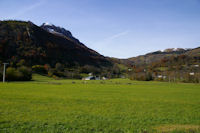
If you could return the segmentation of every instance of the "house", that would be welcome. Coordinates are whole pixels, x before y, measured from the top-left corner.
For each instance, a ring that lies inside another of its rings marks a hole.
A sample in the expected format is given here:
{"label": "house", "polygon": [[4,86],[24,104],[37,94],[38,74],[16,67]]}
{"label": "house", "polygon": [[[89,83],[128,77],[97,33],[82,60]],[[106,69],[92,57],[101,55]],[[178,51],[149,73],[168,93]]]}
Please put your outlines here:
{"label": "house", "polygon": [[87,74],[90,76],[91,76],[94,74],[92,73]]}
{"label": "house", "polygon": [[102,80],[107,80],[107,78],[106,77],[102,77]]}
{"label": "house", "polygon": [[189,74],[190,76],[194,76],[196,74],[194,72],[190,72]]}
{"label": "house", "polygon": [[99,77],[95,77],[95,80],[101,80],[101,78]]}
{"label": "house", "polygon": [[130,67],[128,70],[129,72],[133,70],[131,69]]}
{"label": "house", "polygon": [[96,77],[92,76],[88,76],[90,77],[86,77],[81,80],[96,80]]}
{"label": "house", "polygon": [[[93,76],[89,76],[81,79],[84,80],[100,80],[102,79],[99,77]],[[104,80],[106,80],[106,78],[105,77],[101,78]]]}

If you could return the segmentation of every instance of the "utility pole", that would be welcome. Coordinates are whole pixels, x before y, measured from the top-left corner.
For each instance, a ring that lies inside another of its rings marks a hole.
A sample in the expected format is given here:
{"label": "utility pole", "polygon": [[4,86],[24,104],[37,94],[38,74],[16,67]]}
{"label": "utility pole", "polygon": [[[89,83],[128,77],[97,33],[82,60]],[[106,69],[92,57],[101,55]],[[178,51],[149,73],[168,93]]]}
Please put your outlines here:
{"label": "utility pole", "polygon": [[5,82],[5,78],[6,70],[6,65],[10,64],[8,63],[2,63],[4,64],[3,77],[3,84]]}

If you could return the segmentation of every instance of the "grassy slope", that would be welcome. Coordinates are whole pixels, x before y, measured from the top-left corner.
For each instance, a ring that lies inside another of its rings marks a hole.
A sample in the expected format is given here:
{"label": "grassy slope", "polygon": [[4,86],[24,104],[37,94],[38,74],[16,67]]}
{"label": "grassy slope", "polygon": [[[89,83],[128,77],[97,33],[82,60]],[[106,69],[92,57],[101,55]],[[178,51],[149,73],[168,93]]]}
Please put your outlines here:
{"label": "grassy slope", "polygon": [[200,85],[190,84],[172,84],[156,82],[139,82],[119,79],[113,80],[109,80],[104,82],[100,81],[87,81],[87,82],[76,80],[54,80],[46,77],[36,76],[36,81],[22,83],[24,82],[8,83],[4,84],[0,83],[0,132],[58,132],[138,132],[143,132],[147,130],[149,132],[155,132],[156,128],[162,129],[162,125],[168,126],[172,125],[191,126],[198,126],[192,129],[197,132],[200,132],[199,126],[200,124]]}

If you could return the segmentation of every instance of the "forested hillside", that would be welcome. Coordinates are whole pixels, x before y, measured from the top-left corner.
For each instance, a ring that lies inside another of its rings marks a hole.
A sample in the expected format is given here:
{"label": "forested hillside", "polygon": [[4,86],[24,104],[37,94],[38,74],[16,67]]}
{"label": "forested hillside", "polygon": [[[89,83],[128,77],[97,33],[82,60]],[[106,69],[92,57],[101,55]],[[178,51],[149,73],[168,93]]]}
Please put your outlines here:
{"label": "forested hillside", "polygon": [[132,64],[128,66],[132,69],[129,73],[129,75],[131,79],[142,80],[156,80],[174,82],[200,82],[200,48],[196,48],[194,49],[185,49],[187,50],[181,49],[176,50],[172,49],[168,49],[162,52],[160,51],[155,52],[147,54],[143,56],[133,57],[135,58],[130,58],[129,60]]}
{"label": "forested hillside", "polygon": [[14,21],[1,21],[0,24],[0,60],[10,62],[16,64],[19,60],[24,59],[27,65],[33,65],[42,64],[40,65],[48,64],[54,67],[56,63],[60,63],[66,66],[70,67],[75,65],[79,65],[81,66],[85,65],[100,66],[108,66],[112,64],[104,57],[95,51],[90,49],[85,46],[61,36],[58,36],[48,32],[30,22]]}
{"label": "forested hillside", "polygon": [[[73,39],[65,36],[62,36],[49,32],[42,27],[37,26],[31,22],[17,21],[0,21],[0,63],[8,62],[10,67],[8,73],[17,73],[10,79],[14,80],[19,78],[21,74],[18,69],[21,67],[26,67],[33,70],[33,72],[44,74],[49,74],[47,75],[58,77],[81,78],[80,73],[89,72],[100,73],[102,69],[104,70],[112,68],[113,63],[106,58],[95,51],[87,47],[76,39],[74,37]],[[0,75],[2,72],[0,70]]]}

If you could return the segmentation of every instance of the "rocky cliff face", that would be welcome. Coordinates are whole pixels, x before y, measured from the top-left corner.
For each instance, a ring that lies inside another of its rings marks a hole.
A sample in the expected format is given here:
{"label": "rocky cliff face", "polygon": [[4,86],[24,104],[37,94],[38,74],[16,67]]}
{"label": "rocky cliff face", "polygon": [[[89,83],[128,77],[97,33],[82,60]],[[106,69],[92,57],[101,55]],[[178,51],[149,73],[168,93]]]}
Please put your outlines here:
{"label": "rocky cliff face", "polygon": [[84,45],[84,44],[80,42],[77,38],[73,37],[72,33],[69,31],[65,29],[58,26],[56,26],[52,24],[47,23],[43,23],[40,27],[47,31],[48,32],[49,32],[56,35],[67,38],[73,41],[78,44],[83,45]]}

